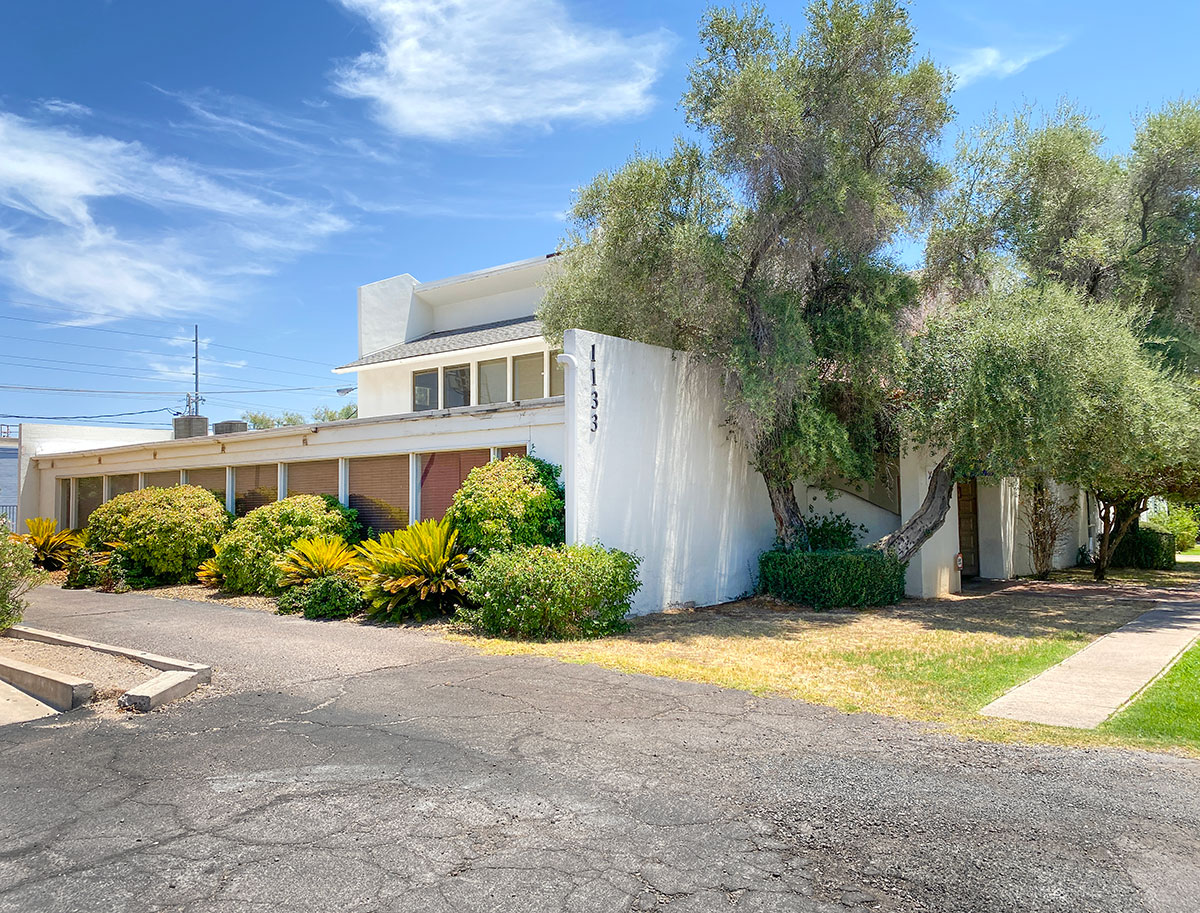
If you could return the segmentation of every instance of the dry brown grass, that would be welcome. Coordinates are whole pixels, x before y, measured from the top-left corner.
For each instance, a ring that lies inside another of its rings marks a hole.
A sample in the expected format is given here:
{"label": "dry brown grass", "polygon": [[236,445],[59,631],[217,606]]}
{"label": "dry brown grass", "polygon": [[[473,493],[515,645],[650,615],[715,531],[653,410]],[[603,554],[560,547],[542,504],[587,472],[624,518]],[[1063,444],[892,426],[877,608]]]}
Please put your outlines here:
{"label": "dry brown grass", "polygon": [[759,599],[684,612],[658,614],[636,619],[627,634],[594,641],[534,643],[449,634],[487,653],[541,655],[568,662],[591,663],[613,669],[707,683],[762,694],[784,695],[852,712],[865,711],[924,721],[966,737],[1088,745],[1139,744],[1135,739],[979,717],[977,711],[994,698],[1147,610],[1167,581],[1125,578],[1101,585],[1027,581],[986,587],[943,600],[911,601],[886,609],[818,613]]}

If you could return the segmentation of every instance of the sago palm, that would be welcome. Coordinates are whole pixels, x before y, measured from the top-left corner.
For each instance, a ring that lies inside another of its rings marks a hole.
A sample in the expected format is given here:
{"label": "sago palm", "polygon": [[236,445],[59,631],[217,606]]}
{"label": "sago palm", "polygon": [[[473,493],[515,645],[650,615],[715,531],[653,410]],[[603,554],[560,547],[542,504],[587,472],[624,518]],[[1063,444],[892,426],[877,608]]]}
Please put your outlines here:
{"label": "sago palm", "polygon": [[82,541],[77,534],[69,530],[59,531],[56,520],[45,518],[32,518],[25,521],[29,531],[28,535],[11,534],[16,538],[21,538],[35,549],[35,562],[38,566],[48,570],[57,570],[65,566],[72,553],[82,546]]}
{"label": "sago palm", "polygon": [[317,578],[335,575],[357,562],[356,552],[339,537],[319,536],[296,540],[275,563],[281,574],[280,584],[284,587],[298,585]]}
{"label": "sago palm", "polygon": [[446,610],[463,595],[463,578],[468,568],[467,556],[458,549],[458,533],[447,518],[440,521],[427,520],[359,545],[359,580],[370,606],[369,617],[396,620],[409,615],[419,618]]}

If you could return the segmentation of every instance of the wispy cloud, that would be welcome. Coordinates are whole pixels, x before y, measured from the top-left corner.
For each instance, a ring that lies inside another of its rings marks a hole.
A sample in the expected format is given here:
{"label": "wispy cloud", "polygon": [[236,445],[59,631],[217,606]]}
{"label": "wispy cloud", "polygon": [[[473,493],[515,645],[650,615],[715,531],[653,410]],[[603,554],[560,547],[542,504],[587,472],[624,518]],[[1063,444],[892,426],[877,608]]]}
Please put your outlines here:
{"label": "wispy cloud", "polygon": [[560,120],[601,122],[643,114],[653,105],[652,91],[674,37],[664,30],[634,36],[573,20],[561,0],[340,0],[345,7],[365,18],[377,34],[377,47],[335,71],[334,87],[345,96],[371,101],[378,121],[397,134],[445,141],[473,137],[516,126],[547,127]]}
{"label": "wispy cloud", "polygon": [[56,98],[41,99],[38,104],[45,111],[49,113],[69,117],[86,117],[92,115],[92,109],[84,105],[74,102]]}
{"label": "wispy cloud", "polygon": [[264,189],[265,181],[236,180],[183,159],[161,155],[141,144],[34,121],[0,111],[0,277],[18,290],[55,302],[112,315],[161,315],[208,308],[221,301],[237,298],[237,279],[271,272],[280,263],[348,226],[345,220],[322,205],[283,192]]}
{"label": "wispy cloud", "polygon": [[1067,39],[1061,39],[1055,43],[1017,51],[1006,51],[991,46],[972,48],[963,53],[950,67],[956,78],[956,87],[961,88],[981,79],[988,78],[1003,79],[1021,72],[1031,64],[1060,50],[1067,44]]}

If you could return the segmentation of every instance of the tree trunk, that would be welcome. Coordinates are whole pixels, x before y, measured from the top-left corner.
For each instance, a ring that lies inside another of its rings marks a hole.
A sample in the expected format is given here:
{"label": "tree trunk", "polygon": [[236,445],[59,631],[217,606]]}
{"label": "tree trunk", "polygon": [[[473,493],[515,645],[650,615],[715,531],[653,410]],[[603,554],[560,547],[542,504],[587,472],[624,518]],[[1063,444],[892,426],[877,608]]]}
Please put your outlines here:
{"label": "tree trunk", "polygon": [[764,478],[769,496],[776,526],[777,538],[785,548],[809,548],[809,543],[806,525],[795,495],[794,480],[777,478],[764,474]]}
{"label": "tree trunk", "polygon": [[1094,564],[1093,575],[1095,580],[1103,581],[1106,577],[1114,552],[1136,519],[1146,507],[1146,498],[1109,500],[1099,493],[1095,493],[1102,526],[1102,532],[1099,547]]}
{"label": "tree trunk", "polygon": [[877,542],[874,547],[891,552],[902,561],[907,562],[914,556],[924,543],[942,527],[949,509],[954,490],[954,477],[949,467],[949,453],[936,466],[931,475],[926,495],[920,508],[900,529]]}

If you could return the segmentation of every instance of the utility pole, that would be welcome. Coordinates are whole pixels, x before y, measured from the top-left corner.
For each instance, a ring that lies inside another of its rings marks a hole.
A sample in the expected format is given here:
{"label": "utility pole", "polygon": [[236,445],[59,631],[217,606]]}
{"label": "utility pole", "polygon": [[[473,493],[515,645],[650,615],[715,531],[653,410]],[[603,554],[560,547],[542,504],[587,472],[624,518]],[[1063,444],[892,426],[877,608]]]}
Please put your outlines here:
{"label": "utility pole", "polygon": [[202,400],[199,390],[199,354],[198,331],[198,324],[194,324],[194,393],[187,396],[187,401],[186,410],[187,414],[195,416],[199,414],[199,407]]}

